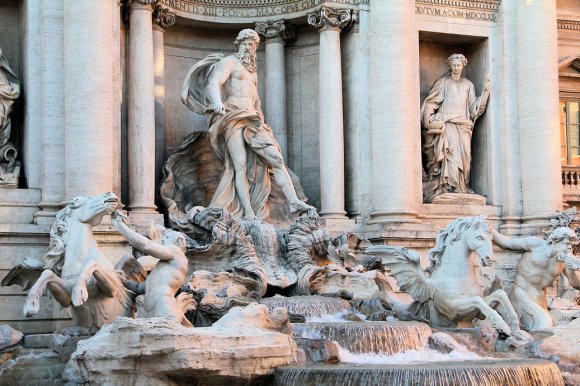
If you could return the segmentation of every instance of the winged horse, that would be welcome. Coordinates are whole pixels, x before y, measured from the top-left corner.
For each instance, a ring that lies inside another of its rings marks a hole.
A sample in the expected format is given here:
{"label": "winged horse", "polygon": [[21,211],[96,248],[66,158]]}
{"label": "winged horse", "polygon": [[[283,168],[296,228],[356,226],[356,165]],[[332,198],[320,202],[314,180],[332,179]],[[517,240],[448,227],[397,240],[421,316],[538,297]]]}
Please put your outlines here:
{"label": "winged horse", "polygon": [[94,330],[120,316],[132,316],[135,294],[124,287],[117,269],[122,269],[136,281],[144,281],[145,273],[131,256],[123,257],[115,267],[98,245],[93,234],[93,227],[100,224],[104,216],[112,213],[119,203],[118,197],[111,192],[91,197],[75,197],[71,203],[57,213],[55,223],[51,226],[49,251],[45,256],[45,263],[28,258],[12,269],[2,281],[1,286],[20,284],[24,290],[30,289],[24,308],[24,313],[28,318],[39,312],[41,296],[47,288],[62,307],[71,307],[74,324]]}
{"label": "winged horse", "polygon": [[397,281],[401,290],[410,294],[414,301],[409,311],[419,317],[429,320],[431,325],[441,327],[454,327],[460,325],[471,325],[473,319],[488,319],[493,327],[501,333],[508,335],[527,336],[525,332],[521,331],[517,315],[504,290],[497,289],[486,296],[476,281],[476,276],[473,255],[477,255],[484,267],[492,264],[492,234],[484,216],[455,219],[436,238],[436,246],[429,251],[430,264],[425,273],[421,267],[419,254],[405,248],[393,246],[369,246],[366,253],[379,257]]}

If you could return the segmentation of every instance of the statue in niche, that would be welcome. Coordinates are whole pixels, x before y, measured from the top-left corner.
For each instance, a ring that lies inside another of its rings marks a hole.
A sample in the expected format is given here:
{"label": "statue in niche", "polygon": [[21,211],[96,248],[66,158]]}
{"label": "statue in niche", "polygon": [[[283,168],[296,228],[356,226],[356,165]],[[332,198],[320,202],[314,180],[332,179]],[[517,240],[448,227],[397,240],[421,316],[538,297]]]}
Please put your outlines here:
{"label": "statue in niche", "polygon": [[271,188],[270,171],[281,189],[290,206],[290,212],[297,213],[315,209],[298,198],[290,175],[284,163],[278,142],[274,138],[271,128],[265,123],[257,88],[256,51],[260,40],[259,36],[254,30],[244,29],[238,35],[234,43],[239,52],[226,57],[220,54],[212,54],[195,64],[186,76],[182,91],[182,101],[194,112],[208,115],[210,143],[213,149],[224,164],[224,170],[218,186],[209,206],[226,209],[235,218],[242,218],[246,220],[265,219],[269,216],[268,199]]}
{"label": "statue in niche", "polygon": [[555,326],[547,307],[546,290],[560,275],[566,276],[573,288],[580,289],[580,260],[572,254],[572,246],[578,241],[576,233],[570,227],[559,227],[552,231],[546,240],[538,237],[509,238],[504,236],[492,229],[493,242],[501,248],[515,251],[524,252],[518,264],[517,271],[510,296],[511,302],[520,320],[521,327],[529,331],[537,331]]}
{"label": "statue in niche", "polygon": [[195,302],[191,294],[181,293],[176,298],[176,293],[184,283],[188,272],[188,260],[185,254],[188,241],[186,236],[182,233],[151,224],[150,233],[151,240],[130,229],[125,223],[125,217],[118,209],[111,214],[113,225],[129,243],[133,247],[159,260],[144,282],[138,283],[125,280],[123,285],[138,295],[144,294],[143,307],[147,317],[173,317],[185,327],[194,327],[185,316],[185,312],[195,309]]}
{"label": "statue in niche", "polygon": [[475,193],[469,186],[471,163],[471,141],[474,125],[477,119],[485,110],[491,90],[491,84],[489,78],[485,79],[483,92],[481,96],[476,98],[474,86],[470,80],[461,77],[462,71],[468,60],[461,54],[452,54],[447,61],[451,71],[436,80],[424,102],[421,111],[423,131],[423,150],[426,160],[426,173],[424,187],[424,202],[432,202],[438,196],[445,193]]}
{"label": "statue in niche", "polygon": [[17,187],[17,181],[19,173],[19,164],[16,160],[17,152],[13,144],[9,142],[12,128],[10,116],[14,102],[20,96],[20,87],[16,76],[3,53],[0,47],[0,186],[5,185],[13,187]]}

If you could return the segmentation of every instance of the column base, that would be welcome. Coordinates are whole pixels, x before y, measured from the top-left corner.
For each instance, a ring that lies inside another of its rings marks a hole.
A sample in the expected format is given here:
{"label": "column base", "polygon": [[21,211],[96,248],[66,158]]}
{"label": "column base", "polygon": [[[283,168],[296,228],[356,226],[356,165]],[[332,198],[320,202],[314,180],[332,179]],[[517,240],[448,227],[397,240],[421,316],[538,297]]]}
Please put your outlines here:
{"label": "column base", "polygon": [[136,231],[141,234],[148,236],[150,224],[152,223],[164,226],[164,215],[154,211],[128,211],[129,225]]}
{"label": "column base", "polygon": [[41,198],[41,191],[38,189],[3,189],[0,193],[0,224],[32,224],[34,221],[34,214],[39,211],[38,203]]}
{"label": "column base", "polygon": [[318,215],[322,218],[327,219],[348,220],[348,218],[346,215],[346,211],[338,210],[340,211],[325,211],[321,210]]}
{"label": "column base", "polygon": [[358,224],[352,219],[345,217],[342,218],[323,218],[327,230],[330,237],[335,237],[343,233],[355,232],[359,233],[361,231],[360,226],[357,227]]}
{"label": "column base", "polygon": [[60,202],[41,201],[38,206],[42,209],[34,214],[34,223],[40,225],[51,225],[55,222],[56,215],[63,207]]}
{"label": "column base", "polygon": [[369,222],[366,228],[366,234],[369,240],[377,244],[403,246],[403,247],[424,249],[433,247],[437,233],[432,224],[423,223],[418,220],[414,222],[407,222],[409,221],[391,219],[387,221],[380,222],[375,219],[373,223]]}

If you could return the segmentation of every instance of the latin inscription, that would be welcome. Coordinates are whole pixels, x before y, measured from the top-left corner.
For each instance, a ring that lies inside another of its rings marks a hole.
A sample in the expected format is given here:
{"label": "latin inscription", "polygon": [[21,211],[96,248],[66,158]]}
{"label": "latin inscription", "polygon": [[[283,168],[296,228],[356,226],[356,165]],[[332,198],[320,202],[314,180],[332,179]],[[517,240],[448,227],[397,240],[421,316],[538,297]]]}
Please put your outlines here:
{"label": "latin inscription", "polygon": [[[308,10],[325,3],[325,0],[301,0],[279,5],[269,6],[255,6],[251,8],[233,7],[228,7],[197,4],[193,2],[184,0],[162,0],[163,4],[169,7],[182,12],[202,16],[247,18],[266,17],[289,14]],[[364,4],[368,4],[370,0],[334,0],[333,3],[340,3],[353,5]]]}
{"label": "latin inscription", "polygon": [[497,22],[497,15],[494,13],[485,12],[481,11],[476,11],[456,9],[440,8],[436,7],[420,6],[416,6],[416,14],[447,17],[454,18],[470,19],[490,21]]}

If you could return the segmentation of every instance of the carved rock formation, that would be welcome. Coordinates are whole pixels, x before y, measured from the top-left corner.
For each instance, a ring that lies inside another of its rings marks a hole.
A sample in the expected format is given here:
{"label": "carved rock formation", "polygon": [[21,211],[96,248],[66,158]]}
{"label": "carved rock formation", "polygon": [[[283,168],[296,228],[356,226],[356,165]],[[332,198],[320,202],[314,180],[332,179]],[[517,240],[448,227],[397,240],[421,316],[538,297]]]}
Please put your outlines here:
{"label": "carved rock formation", "polygon": [[113,323],[102,328],[95,336],[79,343],[78,348],[69,361],[65,373],[65,379],[72,384],[126,384],[159,385],[194,384],[202,385],[219,384],[235,385],[255,382],[271,374],[274,368],[296,362],[297,346],[289,335],[277,332],[287,327],[287,316],[284,322],[283,311],[268,315],[266,306],[254,304],[244,309],[233,309],[220,325],[207,328],[187,328],[168,318],[135,319],[119,318]]}

